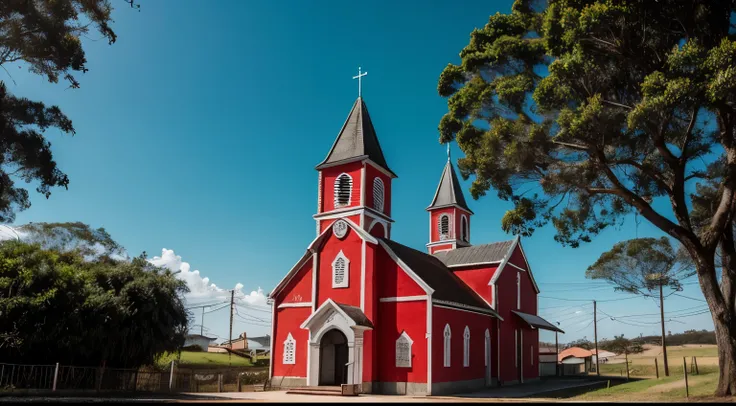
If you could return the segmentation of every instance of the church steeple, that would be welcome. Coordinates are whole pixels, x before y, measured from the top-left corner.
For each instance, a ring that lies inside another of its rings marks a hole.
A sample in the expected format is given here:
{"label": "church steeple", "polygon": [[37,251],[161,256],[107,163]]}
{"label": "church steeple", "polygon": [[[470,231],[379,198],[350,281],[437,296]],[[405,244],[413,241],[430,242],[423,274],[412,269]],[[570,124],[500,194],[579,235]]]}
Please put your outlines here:
{"label": "church steeple", "polygon": [[327,156],[316,168],[318,170],[345,163],[368,159],[387,171],[395,178],[396,176],[389,168],[386,162],[367,108],[362,97],[358,97],[355,102],[343,126]]}
{"label": "church steeple", "polygon": [[427,246],[430,253],[470,245],[470,217],[473,213],[468,207],[457,176],[451,161],[450,152],[448,143],[447,161],[444,168],[432,202],[427,209],[430,215],[430,234]]}
{"label": "church steeple", "polygon": [[317,233],[320,233],[337,218],[349,219],[375,236],[388,238],[390,234],[390,226],[393,221],[390,216],[391,206],[391,180],[397,177],[389,168],[383,153],[366,105],[362,97],[358,97],[326,157],[316,168],[319,172],[318,212],[314,217],[317,222]]}

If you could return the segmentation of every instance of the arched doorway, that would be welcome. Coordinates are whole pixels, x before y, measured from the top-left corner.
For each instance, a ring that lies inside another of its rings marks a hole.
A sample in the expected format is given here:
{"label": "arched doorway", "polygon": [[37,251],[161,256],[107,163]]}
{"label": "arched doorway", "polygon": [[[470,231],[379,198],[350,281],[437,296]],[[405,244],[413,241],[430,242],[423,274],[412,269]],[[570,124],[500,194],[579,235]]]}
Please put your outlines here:
{"label": "arched doorway", "polygon": [[319,377],[319,385],[338,385],[347,383],[346,365],[349,360],[349,351],[347,337],[339,330],[333,329],[324,334],[320,342]]}

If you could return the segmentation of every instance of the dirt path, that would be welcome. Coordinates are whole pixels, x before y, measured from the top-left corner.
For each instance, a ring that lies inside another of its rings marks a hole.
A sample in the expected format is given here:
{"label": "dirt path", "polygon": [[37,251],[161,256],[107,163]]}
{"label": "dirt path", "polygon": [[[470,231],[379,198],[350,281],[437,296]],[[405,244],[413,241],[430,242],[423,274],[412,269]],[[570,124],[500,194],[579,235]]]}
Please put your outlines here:
{"label": "dirt path", "polygon": [[[656,385],[647,389],[645,392],[650,393],[661,393],[685,387],[684,379],[680,379],[680,380],[664,384]],[[709,379],[707,376],[694,376],[692,377],[688,377],[688,384],[691,386],[698,384]]]}

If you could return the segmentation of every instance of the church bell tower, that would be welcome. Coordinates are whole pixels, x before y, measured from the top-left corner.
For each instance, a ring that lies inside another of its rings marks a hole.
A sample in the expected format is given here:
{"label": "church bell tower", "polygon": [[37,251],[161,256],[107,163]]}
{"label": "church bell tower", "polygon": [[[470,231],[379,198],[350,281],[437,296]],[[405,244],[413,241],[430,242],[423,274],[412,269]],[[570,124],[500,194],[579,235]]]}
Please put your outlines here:
{"label": "church bell tower", "polygon": [[391,215],[391,182],[396,176],[389,168],[385,159],[366,105],[363,99],[360,95],[354,103],[348,116],[326,157],[316,168],[318,172],[318,202],[317,213],[313,216],[316,221],[318,235],[338,218],[348,219],[374,236],[389,239],[392,222]]}
{"label": "church bell tower", "polygon": [[473,213],[468,207],[455,171],[451,161],[449,144],[448,143],[447,156],[447,161],[442,173],[439,184],[431,204],[428,208],[430,225],[429,241],[427,247],[430,254],[462,247],[470,246],[470,218]]}

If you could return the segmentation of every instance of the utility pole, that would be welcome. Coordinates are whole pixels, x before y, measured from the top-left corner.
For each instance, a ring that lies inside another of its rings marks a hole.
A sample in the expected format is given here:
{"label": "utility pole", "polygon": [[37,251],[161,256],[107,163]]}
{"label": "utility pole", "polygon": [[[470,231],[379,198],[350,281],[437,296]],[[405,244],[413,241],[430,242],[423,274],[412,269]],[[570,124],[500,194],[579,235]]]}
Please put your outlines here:
{"label": "utility pole", "polygon": [[559,332],[555,331],[555,338],[556,358],[556,362],[555,360],[556,368],[556,376],[560,375],[559,374],[559,354],[558,337],[558,333]]}
{"label": "utility pole", "polygon": [[228,352],[229,356],[230,363],[231,363],[232,357],[232,346],[233,348],[232,337],[233,320],[234,312],[234,290],[235,289],[231,290],[230,312],[230,319],[229,340],[229,346],[231,351]]}
{"label": "utility pole", "polygon": [[666,344],[665,327],[664,314],[663,291],[663,281],[660,281],[659,287],[660,293],[660,305],[662,340],[662,346],[664,362],[664,368],[665,376],[669,376],[668,362],[667,355]]}
{"label": "utility pole", "polygon": [[230,324],[229,337],[230,341],[229,344],[231,351],[232,349],[232,331],[233,325],[234,305],[234,290],[231,291],[230,313]]}
{"label": "utility pole", "polygon": [[597,304],[595,300],[593,300],[594,310],[594,318],[593,322],[594,326],[594,339],[595,343],[596,359],[596,372],[598,376],[600,376],[599,363],[598,341],[597,338]]}
{"label": "utility pole", "polygon": [[204,312],[205,307],[203,305],[202,307],[201,324],[200,336],[201,335],[203,335],[203,328]]}

